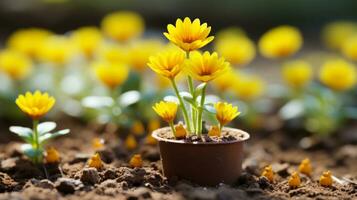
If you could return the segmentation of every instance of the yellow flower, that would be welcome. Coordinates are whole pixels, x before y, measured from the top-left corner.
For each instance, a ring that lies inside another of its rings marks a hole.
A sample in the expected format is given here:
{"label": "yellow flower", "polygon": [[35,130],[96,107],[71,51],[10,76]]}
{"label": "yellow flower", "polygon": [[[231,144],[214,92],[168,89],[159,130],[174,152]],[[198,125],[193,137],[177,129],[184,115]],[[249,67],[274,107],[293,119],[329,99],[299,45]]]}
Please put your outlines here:
{"label": "yellow flower", "polygon": [[154,111],[165,121],[169,123],[173,122],[176,116],[178,106],[177,104],[173,102],[168,102],[162,101],[158,103],[156,103],[153,107]]}
{"label": "yellow flower", "polygon": [[131,133],[135,134],[133,135],[137,135],[139,136],[143,134],[144,134],[145,130],[143,123],[140,121],[135,121],[132,126],[131,129]]}
{"label": "yellow flower", "polygon": [[175,130],[175,138],[178,139],[182,139],[186,137],[187,133],[186,129],[185,128],[182,123],[180,123],[174,126]]}
{"label": "yellow flower", "polygon": [[332,186],[333,182],[332,175],[330,171],[325,171],[320,177],[319,182],[321,186],[328,187]]}
{"label": "yellow flower", "polygon": [[229,64],[227,61],[226,63],[223,57],[219,58],[216,52],[211,54],[207,51],[202,54],[200,52],[194,51],[196,52],[191,52],[190,55],[189,59],[187,60],[185,69],[189,75],[190,75],[195,79],[204,82],[208,82],[214,79],[223,74],[230,69]]}
{"label": "yellow flower", "polygon": [[125,141],[125,145],[126,149],[131,150],[129,151],[136,149],[137,147],[137,142],[134,136],[130,135],[128,135]]}
{"label": "yellow flower", "polygon": [[341,47],[350,36],[357,33],[357,23],[353,22],[345,21],[336,21],[326,25],[323,29],[322,34],[322,38],[327,47],[334,49],[339,50]]}
{"label": "yellow flower", "polygon": [[220,31],[216,34],[215,41],[218,42],[217,40],[223,40],[231,38],[242,37],[247,37],[247,36],[244,30],[238,27],[229,27]]}
{"label": "yellow flower", "polygon": [[16,103],[21,110],[26,114],[30,116],[33,119],[38,119],[45,115],[53,106],[55,103],[55,99],[51,96],[48,95],[48,93],[41,93],[40,91],[36,91],[35,93],[26,92],[26,94],[24,95],[19,95],[17,99],[16,98]]}
{"label": "yellow flower", "polygon": [[239,79],[234,86],[234,90],[238,97],[243,100],[246,101],[251,101],[262,95],[264,87],[263,81],[258,77],[256,76],[245,74],[241,74]]}
{"label": "yellow flower", "polygon": [[160,126],[160,121],[157,119],[151,119],[148,124],[148,132],[150,133],[157,129],[159,129],[161,125]]}
{"label": "yellow flower", "polygon": [[50,147],[50,148],[46,150],[46,154],[45,159],[47,163],[59,163],[60,161],[60,155],[58,151],[53,147]]}
{"label": "yellow flower", "polygon": [[93,168],[99,169],[103,167],[103,165],[100,155],[97,153],[91,157],[88,162],[88,166],[91,167],[95,167]]}
{"label": "yellow flower", "polygon": [[218,40],[215,44],[215,49],[219,55],[223,57],[229,62],[233,65],[238,65],[240,66],[245,65],[252,61],[255,56],[255,48],[254,44],[249,38],[244,36],[239,36],[241,37],[227,37],[226,39],[222,39]]}
{"label": "yellow flower", "polygon": [[329,60],[325,62],[325,63],[322,67],[319,72],[319,78],[322,83],[333,89],[338,91],[342,91],[347,90],[355,86],[357,77],[356,70],[354,65],[341,59],[332,59],[334,60]]}
{"label": "yellow flower", "polygon": [[99,59],[112,63],[127,63],[128,61],[128,54],[127,50],[123,47],[119,45],[111,44],[105,44],[101,46],[98,51]]}
{"label": "yellow flower", "polygon": [[127,78],[129,73],[129,69],[126,65],[117,63],[118,64],[106,62],[98,62],[94,64],[95,73],[98,79],[108,87],[111,89],[115,89],[118,86],[125,82]]}
{"label": "yellow flower", "polygon": [[288,181],[289,187],[294,188],[296,188],[300,186],[301,182],[298,172],[293,172],[293,173],[289,179]]}
{"label": "yellow flower", "polygon": [[280,26],[272,29],[267,32],[260,38],[259,43],[259,49],[262,55],[268,58],[278,58],[287,57],[297,52],[301,48],[303,41],[300,31],[296,27],[288,26]]}
{"label": "yellow flower", "polygon": [[62,65],[69,61],[69,60],[73,54],[73,46],[69,39],[63,36],[53,36],[46,39],[40,49],[40,51],[39,56],[41,60],[59,65]]}
{"label": "yellow flower", "polygon": [[98,149],[102,149],[104,146],[104,139],[100,138],[96,138],[98,137],[92,139],[92,145],[93,149],[98,150]]}
{"label": "yellow flower", "polygon": [[126,11],[119,11],[121,12],[116,12],[109,14],[105,16],[101,23],[101,25],[103,32],[111,38],[121,42],[127,41],[131,39],[139,36],[143,33],[144,29],[144,21],[142,17],[138,14],[134,12]]}
{"label": "yellow flower", "polygon": [[142,167],[143,162],[140,154],[136,154],[130,159],[129,163],[131,167],[138,168]]}
{"label": "yellow flower", "polygon": [[191,18],[186,17],[183,21],[181,19],[177,19],[176,24],[175,26],[171,24],[167,25],[168,32],[165,32],[164,34],[168,40],[169,40],[173,43],[178,46],[182,49],[186,51],[190,51],[198,49],[204,46],[213,40],[215,38],[212,36],[208,37],[209,34],[211,30],[211,27],[207,27],[207,23],[205,23],[201,25],[199,19],[195,19],[192,23],[190,19]]}
{"label": "yellow flower", "polygon": [[72,35],[71,34],[71,39],[75,45],[86,57],[90,58],[94,55],[93,54],[100,44],[102,40],[102,36],[100,30],[97,29],[99,28],[93,27],[83,27],[74,31]]}
{"label": "yellow flower", "polygon": [[302,60],[294,60],[296,61],[291,61],[284,64],[282,71],[283,77],[286,83],[292,87],[297,88],[301,88],[310,82],[312,78],[313,73],[310,64]]}
{"label": "yellow flower", "polygon": [[141,72],[147,69],[147,65],[150,56],[154,55],[159,52],[163,45],[160,41],[151,39],[152,40],[140,41],[139,41],[132,45],[129,49],[128,56],[129,64],[137,71]]}
{"label": "yellow flower", "polygon": [[13,79],[17,80],[25,78],[31,72],[32,64],[30,59],[29,59],[24,55],[13,50],[8,49],[10,50],[4,50],[0,52],[0,71],[4,72]]}
{"label": "yellow flower", "polygon": [[309,176],[311,175],[312,171],[312,167],[309,159],[307,158],[303,160],[302,161],[299,166],[299,170],[300,172]]}
{"label": "yellow flower", "polygon": [[272,169],[272,166],[270,165],[266,167],[265,167],[261,175],[262,177],[266,177],[270,182],[273,182],[274,180],[274,173]]}
{"label": "yellow flower", "polygon": [[357,32],[356,34],[350,37],[343,42],[341,49],[342,53],[347,57],[352,60],[356,61],[357,59]]}
{"label": "yellow flower", "polygon": [[22,53],[32,58],[37,58],[38,54],[39,54],[40,48],[45,40],[50,36],[52,35],[52,33],[44,29],[36,28],[29,28],[27,29],[21,29],[13,33],[9,38],[7,42],[7,46],[12,49]]}
{"label": "yellow flower", "polygon": [[219,137],[221,136],[221,132],[218,126],[211,126],[210,131],[209,129],[208,135],[212,137],[214,136]]}
{"label": "yellow flower", "polygon": [[216,117],[217,119],[220,123],[221,128],[225,125],[231,121],[241,113],[239,112],[238,111],[238,107],[228,103],[224,102],[218,102],[214,104],[214,105],[216,112]]}
{"label": "yellow flower", "polygon": [[186,53],[183,51],[179,49],[172,49],[167,51],[159,53],[157,55],[149,57],[149,61],[148,66],[155,72],[161,75],[170,79],[172,79],[179,74],[182,70],[184,66],[184,62],[186,57]]}
{"label": "yellow flower", "polygon": [[224,92],[228,90],[233,88],[234,84],[239,81],[240,77],[239,73],[235,71],[231,70],[227,70],[225,73],[218,77],[214,80],[213,79],[213,83],[215,86],[219,91],[220,92]]}

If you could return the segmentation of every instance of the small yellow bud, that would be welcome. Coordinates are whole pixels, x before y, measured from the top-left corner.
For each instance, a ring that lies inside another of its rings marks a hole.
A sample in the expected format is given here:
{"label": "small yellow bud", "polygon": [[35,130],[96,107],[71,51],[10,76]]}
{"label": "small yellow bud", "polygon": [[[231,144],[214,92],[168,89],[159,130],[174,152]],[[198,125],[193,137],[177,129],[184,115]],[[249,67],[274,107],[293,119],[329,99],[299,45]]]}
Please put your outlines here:
{"label": "small yellow bud", "polygon": [[149,136],[148,134],[145,140],[147,141],[145,141],[146,143],[147,144],[152,145],[156,145],[157,144],[157,140],[153,137],[152,137],[150,133]]}
{"label": "small yellow bud", "polygon": [[319,182],[321,186],[328,187],[332,186],[333,180],[332,181],[332,176],[330,171],[325,171],[320,177],[320,178]]}
{"label": "small yellow bud", "polygon": [[182,139],[186,137],[187,133],[187,132],[182,123],[177,124],[179,125],[175,125],[175,130],[176,134],[175,135],[176,139]]}
{"label": "small yellow bud", "polygon": [[103,167],[103,164],[99,154],[97,153],[91,157],[88,162],[88,166],[91,167],[93,167],[99,169]]}
{"label": "small yellow bud", "polygon": [[98,150],[98,149],[102,149],[104,146],[104,139],[100,138],[96,138],[98,137],[94,138],[93,137],[92,144],[93,149]]}
{"label": "small yellow bud", "polygon": [[299,166],[299,171],[304,174],[310,176],[312,172],[312,167],[309,159],[308,158],[304,158],[306,159],[302,160]]}
{"label": "small yellow bud", "polygon": [[142,159],[140,154],[136,154],[131,158],[129,163],[131,167],[142,167]]}
{"label": "small yellow bud", "polygon": [[211,127],[208,133],[209,136],[215,136],[219,137],[221,135],[221,131],[220,131],[218,126],[211,126]]}
{"label": "small yellow bud", "polygon": [[154,120],[150,120],[148,124],[148,129],[149,133],[150,133],[155,130],[160,128],[160,121],[156,119],[152,119]]}
{"label": "small yellow bud", "polygon": [[272,166],[270,165],[268,166],[266,166],[263,171],[261,175],[262,177],[266,177],[270,182],[273,182],[274,180],[274,173],[272,169]]}
{"label": "small yellow bud", "polygon": [[47,149],[46,152],[45,157],[46,163],[59,163],[60,161],[60,155],[58,151],[53,147],[51,147]]}
{"label": "small yellow bud", "polygon": [[288,181],[289,187],[294,188],[296,188],[300,186],[301,182],[298,172],[293,172],[293,173],[289,179]]}
{"label": "small yellow bud", "polygon": [[131,133],[133,133],[135,135],[141,136],[140,135],[144,134],[145,130],[144,126],[143,126],[142,122],[138,121],[135,121],[132,126],[131,129]]}
{"label": "small yellow bud", "polygon": [[125,143],[125,145],[127,149],[131,151],[132,150],[136,149],[137,146],[137,142],[134,136],[130,135],[126,138]]}

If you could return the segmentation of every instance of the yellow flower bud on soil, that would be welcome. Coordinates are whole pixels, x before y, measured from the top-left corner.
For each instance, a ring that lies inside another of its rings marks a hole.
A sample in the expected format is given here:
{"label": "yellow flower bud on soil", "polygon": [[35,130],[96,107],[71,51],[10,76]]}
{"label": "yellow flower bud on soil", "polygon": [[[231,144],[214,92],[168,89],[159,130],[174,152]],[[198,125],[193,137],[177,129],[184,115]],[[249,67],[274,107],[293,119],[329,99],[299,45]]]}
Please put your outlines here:
{"label": "yellow flower bud on soil", "polygon": [[333,180],[332,181],[332,176],[330,171],[325,171],[320,177],[320,178],[319,182],[321,186],[328,187],[332,186]]}
{"label": "yellow flower bud on soil", "polygon": [[304,174],[310,176],[312,172],[312,167],[309,159],[307,158],[303,160],[302,160],[299,166],[299,171]]}
{"label": "yellow flower bud on soil", "polygon": [[273,182],[274,180],[274,173],[272,169],[272,166],[270,165],[266,167],[265,167],[261,175],[262,177],[266,177],[270,182]]}
{"label": "yellow flower bud on soil", "polygon": [[134,136],[130,135],[126,138],[125,143],[125,145],[127,149],[131,151],[132,150],[136,149],[137,146],[137,142]]}
{"label": "yellow flower bud on soil", "polygon": [[88,166],[91,167],[93,167],[99,169],[103,167],[103,164],[99,154],[97,153],[91,157],[88,162]]}
{"label": "yellow flower bud on soil", "polygon": [[50,148],[46,150],[45,159],[46,163],[59,163],[60,161],[60,155],[59,153],[55,148],[51,147]]}
{"label": "yellow flower bud on soil", "polygon": [[185,128],[182,123],[177,124],[179,125],[175,125],[176,136],[175,134],[176,139],[182,139],[186,137],[187,133],[186,129]]}
{"label": "yellow flower bud on soil", "polygon": [[142,159],[140,154],[136,154],[131,158],[129,163],[131,167],[142,167]]}
{"label": "yellow flower bud on soil", "polygon": [[300,186],[301,182],[298,172],[294,172],[291,176],[288,181],[289,187],[294,188],[296,188]]}
{"label": "yellow flower bud on soil", "polygon": [[208,133],[209,136],[215,136],[219,137],[221,135],[221,131],[220,131],[218,126],[211,126],[211,127]]}
{"label": "yellow flower bud on soil", "polygon": [[94,138],[93,137],[92,144],[93,149],[98,150],[98,149],[102,149],[104,146],[104,139],[100,138],[96,138],[98,137]]}
{"label": "yellow flower bud on soil", "polygon": [[132,126],[131,129],[131,133],[135,134],[133,135],[137,135],[139,136],[144,134],[145,130],[144,125],[143,126],[142,122],[139,121],[135,121]]}

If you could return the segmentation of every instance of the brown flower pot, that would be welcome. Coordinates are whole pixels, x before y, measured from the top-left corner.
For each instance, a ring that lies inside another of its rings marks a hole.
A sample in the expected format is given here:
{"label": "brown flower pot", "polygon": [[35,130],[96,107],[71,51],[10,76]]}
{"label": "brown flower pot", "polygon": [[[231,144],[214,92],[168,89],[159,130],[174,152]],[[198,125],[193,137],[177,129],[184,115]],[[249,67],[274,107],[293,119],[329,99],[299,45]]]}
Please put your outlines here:
{"label": "brown flower pot", "polygon": [[233,184],[241,174],[243,155],[243,142],[250,138],[249,134],[239,129],[225,128],[224,129],[231,131],[239,132],[242,136],[240,140],[224,142],[208,143],[199,143],[185,142],[182,140],[173,140],[160,137],[160,133],[170,131],[170,128],[167,127],[156,130],[151,135],[158,140],[163,168],[164,175],[168,178],[176,177],[180,179],[184,179],[205,186],[215,186],[220,183]]}

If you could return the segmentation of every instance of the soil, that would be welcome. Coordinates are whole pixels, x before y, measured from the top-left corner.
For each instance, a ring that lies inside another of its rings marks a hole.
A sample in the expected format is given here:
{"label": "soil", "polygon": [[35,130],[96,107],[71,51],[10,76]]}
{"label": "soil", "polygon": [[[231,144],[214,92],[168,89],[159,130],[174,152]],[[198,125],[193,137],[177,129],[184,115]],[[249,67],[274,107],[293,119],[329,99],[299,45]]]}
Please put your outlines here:
{"label": "soil", "polygon": [[[35,166],[19,152],[21,141],[6,140],[8,132],[5,125],[1,128],[0,163],[0,199],[94,199],[98,200],[105,199],[218,199],[226,200],[231,199],[357,199],[357,145],[341,143],[335,138],[327,140],[314,141],[310,138],[304,138],[302,142],[296,143],[300,140],[281,132],[266,133],[262,132],[251,133],[251,138],[245,146],[245,160],[243,164],[244,171],[235,184],[231,186],[222,184],[216,187],[201,187],[184,180],[167,179],[163,176],[157,147],[144,144],[138,149],[131,152],[124,149],[122,142],[116,134],[116,126],[85,125],[81,123],[65,120],[60,123],[71,129],[71,134],[52,141],[48,146],[53,146],[60,151],[62,160],[59,164]],[[313,167],[313,174],[309,177],[301,175],[302,185],[294,189],[288,187],[287,180],[292,172],[297,169],[300,161],[307,157],[311,159]],[[95,137],[105,138],[106,143],[104,148],[97,151],[105,162],[104,168],[98,170],[87,166],[87,160],[94,152],[91,146],[91,140]],[[318,180],[323,171],[328,169],[332,171],[334,178],[333,187],[323,187],[319,185]],[[142,168],[131,168],[127,163],[133,153],[141,153],[144,162]],[[272,184],[265,178],[260,177],[262,169],[270,163],[275,171],[275,180]],[[309,145],[304,144],[310,139]]]}

